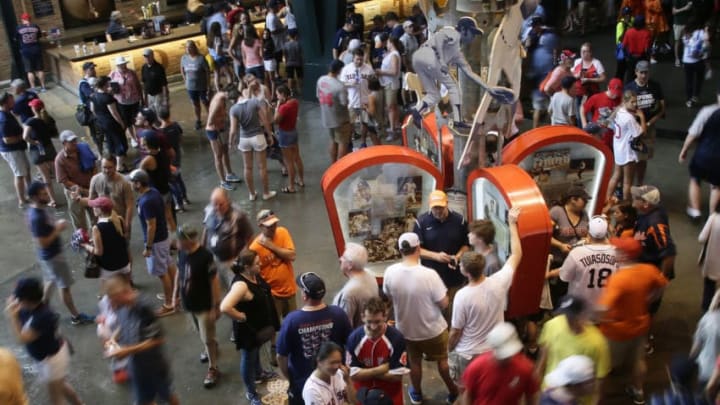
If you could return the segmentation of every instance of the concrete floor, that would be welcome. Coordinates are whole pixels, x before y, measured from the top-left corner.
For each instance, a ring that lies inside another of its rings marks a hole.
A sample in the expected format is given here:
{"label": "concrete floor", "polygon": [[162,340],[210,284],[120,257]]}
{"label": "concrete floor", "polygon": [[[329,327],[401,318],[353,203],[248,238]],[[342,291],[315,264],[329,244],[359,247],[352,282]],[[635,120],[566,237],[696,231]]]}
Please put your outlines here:
{"label": "concrete floor", "polygon": [[[682,140],[675,138],[658,139],[656,158],[650,165],[647,182],[661,187],[664,203],[670,213],[673,236],[678,246],[677,278],[667,290],[662,308],[655,323],[656,353],[650,357],[647,393],[666,387],[665,365],[673,353],[687,352],[699,313],[701,280],[695,264],[699,247],[697,240],[700,225],[691,223],[685,217],[687,170],[676,162]],[[273,209],[294,237],[298,254],[295,266],[297,272],[314,271],[323,276],[327,284],[329,300],[345,281],[338,269],[336,252],[318,182],[328,165],[325,133],[320,129],[318,105],[303,102],[299,126],[301,150],[306,168],[306,188],[295,195],[280,195],[272,201],[250,203],[243,187],[231,193],[236,202],[252,216],[262,208]],[[185,404],[245,403],[244,388],[239,375],[239,357],[229,340],[230,322],[225,318],[218,323],[221,351],[220,368],[224,375],[218,386],[210,391],[201,387],[206,367],[198,362],[201,345],[198,337],[191,329],[184,315],[176,315],[162,319],[167,339],[166,351],[171,359],[176,391]],[[74,345],[77,353],[73,356],[70,381],[87,404],[127,404],[131,402],[128,388],[111,383],[108,363],[101,357],[101,347],[92,326],[74,327],[70,325],[67,313],[56,298],[54,305],[62,315],[61,331]],[[4,270],[0,274],[0,298],[8,297],[19,276],[40,276],[31,239],[21,212],[17,209],[9,169],[0,163],[0,231],[3,247],[0,258]],[[216,181],[209,145],[204,135],[192,129],[193,118],[185,92],[175,85],[171,97],[174,116],[186,130],[183,146],[183,175],[190,191],[189,197],[193,204],[188,212],[179,215],[179,222],[201,223],[202,210]],[[682,70],[665,62],[652,67],[652,76],[663,84],[668,102],[668,118],[659,123],[660,133],[677,137],[689,124],[695,112],[684,107]],[[6,328],[0,328],[0,345],[11,347],[23,364],[28,394],[32,404],[48,403],[44,387],[34,383],[36,373],[31,361]],[[61,129],[80,130],[73,117],[75,97],[56,87],[42,96]],[[77,279],[73,292],[78,306],[83,312],[96,313],[98,281],[82,279],[82,262],[79,256],[68,251]],[[424,391],[429,404],[441,403],[447,393],[432,366],[425,365]],[[135,279],[143,293],[152,296],[161,291],[160,284],[145,273],[143,263],[136,261]],[[611,34],[603,37],[590,37],[596,44],[596,56],[605,61],[609,71],[614,72]],[[610,393],[606,403],[623,404],[630,402],[621,393],[622,383],[610,381]],[[285,183],[277,163],[269,163],[272,189],[279,190]],[[135,225],[132,246],[135,257],[140,257],[141,245],[140,227]],[[704,88],[703,102],[712,103],[714,84]],[[232,160],[236,173],[240,173],[241,161],[238,153],[233,153]],[[579,38],[565,38],[565,45],[577,46],[583,41]],[[65,216],[61,206],[56,215]],[[63,239],[68,242],[69,232]]]}

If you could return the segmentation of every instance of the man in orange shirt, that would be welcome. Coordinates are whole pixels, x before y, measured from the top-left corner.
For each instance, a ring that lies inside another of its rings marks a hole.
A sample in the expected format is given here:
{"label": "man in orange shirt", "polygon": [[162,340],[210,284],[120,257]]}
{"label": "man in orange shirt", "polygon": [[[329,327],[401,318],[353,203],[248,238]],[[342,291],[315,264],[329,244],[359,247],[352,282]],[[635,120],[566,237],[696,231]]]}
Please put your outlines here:
{"label": "man in orange shirt", "polygon": [[292,263],[296,257],[294,244],[287,228],[278,226],[279,219],[272,210],[264,209],[257,214],[256,219],[261,232],[251,243],[249,249],[256,252],[260,260],[261,274],[262,278],[270,285],[275,307],[281,320],[290,312],[297,309],[295,296],[297,289]]}
{"label": "man in orange shirt", "polygon": [[627,359],[633,362],[626,365],[632,367],[632,385],[625,389],[635,404],[644,404],[643,384],[646,372],[645,351],[645,343],[651,319],[648,305],[661,294],[668,281],[655,265],[635,262],[642,252],[641,242],[631,237],[622,237],[609,240],[616,247],[616,258],[619,268],[610,278],[598,303],[601,313],[600,329],[608,341],[612,359],[612,367],[616,371],[624,366]]}

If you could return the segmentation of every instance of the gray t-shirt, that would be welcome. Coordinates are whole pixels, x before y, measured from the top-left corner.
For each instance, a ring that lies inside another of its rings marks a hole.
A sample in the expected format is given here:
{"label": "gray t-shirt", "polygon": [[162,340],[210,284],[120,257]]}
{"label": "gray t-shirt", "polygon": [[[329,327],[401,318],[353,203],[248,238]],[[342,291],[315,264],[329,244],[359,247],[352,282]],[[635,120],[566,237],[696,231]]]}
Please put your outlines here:
{"label": "gray t-shirt", "polygon": [[380,296],[377,282],[374,274],[366,269],[362,274],[351,278],[337,294],[334,298],[332,304],[341,307],[348,316],[353,329],[363,325],[362,320],[362,314],[365,304],[372,298]]}
{"label": "gray t-shirt", "polygon": [[499,271],[502,267],[502,263],[494,246],[491,252],[484,256],[485,260],[485,265],[484,274],[488,277]]}
{"label": "gray t-shirt", "polygon": [[283,47],[284,54],[286,63],[286,66],[291,66],[293,67],[302,66],[302,52],[300,44],[297,40],[293,40],[285,43]]}
{"label": "gray t-shirt", "polygon": [[348,99],[348,95],[347,90],[342,82],[336,78],[328,75],[324,75],[318,80],[316,88],[316,95],[319,101],[321,112],[321,117],[323,126],[330,129],[339,127],[349,122]]}
{"label": "gray t-shirt", "polygon": [[89,198],[94,199],[103,196],[110,198],[113,203],[113,208],[117,214],[124,217],[126,213],[127,208],[134,207],[135,202],[135,198],[131,183],[124,177],[118,174],[114,180],[109,180],[105,174],[99,173],[92,177],[89,188]]}
{"label": "gray t-shirt", "polygon": [[263,101],[253,98],[240,101],[231,107],[229,114],[237,119],[239,126],[239,136],[242,138],[248,138],[263,134],[263,130],[259,115],[259,111],[263,102]]}
{"label": "gray t-shirt", "polygon": [[181,66],[185,74],[185,81],[186,89],[190,91],[206,91],[208,87],[207,78],[209,73],[209,69],[205,58],[201,55],[197,55],[194,57],[186,54],[181,57]]}
{"label": "gray t-shirt", "polygon": [[561,91],[562,92],[556,92],[552,97],[548,109],[551,115],[551,125],[557,125],[561,124],[570,125],[570,117],[576,117],[574,98]]}

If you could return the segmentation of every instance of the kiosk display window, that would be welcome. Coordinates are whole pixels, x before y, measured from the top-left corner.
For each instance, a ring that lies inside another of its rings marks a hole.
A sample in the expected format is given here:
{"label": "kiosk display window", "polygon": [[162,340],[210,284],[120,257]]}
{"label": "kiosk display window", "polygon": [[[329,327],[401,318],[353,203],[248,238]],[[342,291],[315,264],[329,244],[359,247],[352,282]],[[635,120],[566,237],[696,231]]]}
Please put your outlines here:
{"label": "kiosk display window", "polygon": [[474,202],[473,206],[474,210],[472,219],[485,219],[491,221],[495,228],[495,242],[498,256],[503,263],[510,254],[510,241],[509,230],[507,222],[507,216],[509,208],[505,199],[501,194],[500,190],[492,183],[485,178],[478,178],[473,181],[472,193]]}

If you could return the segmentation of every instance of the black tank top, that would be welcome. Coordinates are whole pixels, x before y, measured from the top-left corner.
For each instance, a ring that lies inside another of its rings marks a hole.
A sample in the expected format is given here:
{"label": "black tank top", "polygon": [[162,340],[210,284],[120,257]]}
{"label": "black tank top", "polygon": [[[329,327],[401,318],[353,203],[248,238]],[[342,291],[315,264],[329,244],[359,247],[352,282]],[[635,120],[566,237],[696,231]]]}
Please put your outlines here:
{"label": "black tank top", "polygon": [[157,154],[153,155],[156,161],[156,166],[155,170],[147,170],[151,185],[164,195],[170,191],[170,187],[169,185],[171,172],[169,159],[166,151],[161,149]]}
{"label": "black tank top", "polygon": [[128,251],[127,246],[127,242],[123,235],[118,232],[112,222],[98,222],[97,225],[101,237],[103,248],[103,255],[98,257],[98,261],[101,268],[110,271],[117,270],[126,267],[129,263]]}
{"label": "black tank top", "polygon": [[246,348],[251,347],[254,340],[254,335],[262,329],[271,326],[276,330],[279,330],[279,323],[272,299],[269,285],[260,276],[256,276],[256,284],[249,280],[239,273],[233,278],[233,283],[241,281],[245,282],[253,296],[252,300],[248,301],[241,301],[234,306],[236,310],[244,313],[248,319],[244,322],[233,321],[236,343],[237,348]]}

